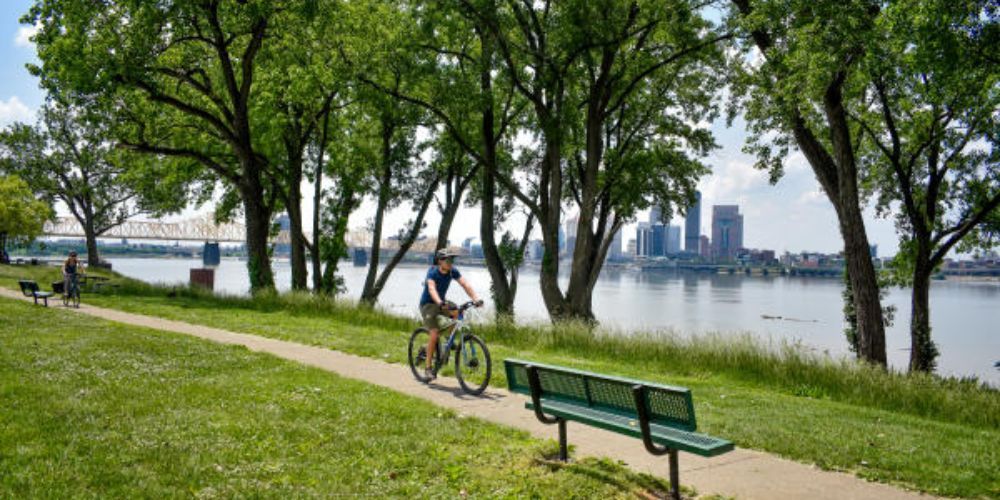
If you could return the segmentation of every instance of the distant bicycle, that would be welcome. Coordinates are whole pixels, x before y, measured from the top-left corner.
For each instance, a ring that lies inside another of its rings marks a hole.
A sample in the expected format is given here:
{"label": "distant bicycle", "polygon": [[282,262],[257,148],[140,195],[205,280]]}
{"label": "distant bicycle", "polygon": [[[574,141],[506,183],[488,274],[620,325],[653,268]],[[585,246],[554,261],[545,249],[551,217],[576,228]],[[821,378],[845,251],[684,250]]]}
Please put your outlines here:
{"label": "distant bicycle", "polygon": [[[468,330],[465,319],[466,312],[477,305],[474,301],[470,301],[454,309],[453,323],[446,328],[452,330],[446,341],[442,341],[440,336],[432,369],[435,374],[443,367],[447,365],[451,351],[455,351],[455,373],[460,385],[465,392],[472,395],[480,395],[486,388],[491,376],[491,358],[485,342]],[[409,365],[414,376],[420,382],[426,383],[430,380],[423,372],[427,359],[427,347],[431,334],[425,327],[419,327],[412,333],[409,341],[408,354]]]}
{"label": "distant bicycle", "polygon": [[78,275],[73,274],[68,276],[67,275],[65,288],[63,296],[63,303],[65,307],[69,307],[71,305],[76,308],[79,308],[80,302],[80,292]]}

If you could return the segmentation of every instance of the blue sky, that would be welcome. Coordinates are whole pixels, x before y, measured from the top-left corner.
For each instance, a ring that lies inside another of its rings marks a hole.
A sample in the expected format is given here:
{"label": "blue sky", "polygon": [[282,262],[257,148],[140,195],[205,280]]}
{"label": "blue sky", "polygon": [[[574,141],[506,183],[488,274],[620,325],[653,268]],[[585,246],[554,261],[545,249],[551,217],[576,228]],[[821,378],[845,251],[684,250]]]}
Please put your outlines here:
{"label": "blue sky", "polygon": [[[738,122],[728,129],[722,119],[712,126],[721,147],[707,160],[714,172],[699,183],[703,195],[702,234],[711,234],[711,205],[716,204],[739,204],[744,214],[745,246],[795,252],[803,250],[837,252],[842,246],[834,212],[801,154],[793,153],[787,161],[786,174],[775,187],[769,184],[766,173],[752,169],[753,159],[741,152],[744,136],[742,124]],[[14,121],[34,121],[33,112],[44,102],[44,93],[38,88],[37,80],[26,71],[25,64],[35,60],[33,45],[25,39],[31,27],[20,25],[18,21],[31,5],[31,0],[3,0],[0,7],[0,128]],[[870,241],[879,245],[880,255],[892,255],[897,249],[897,237],[891,221],[876,219],[868,209],[866,219]],[[453,229],[452,240],[457,241],[478,234],[478,210],[464,208],[459,214]],[[386,231],[392,234],[411,217],[408,209],[402,208],[389,215]],[[351,221],[353,227],[360,226],[373,215],[373,204],[365,203]],[[623,240],[635,237],[634,226],[626,226]],[[436,228],[437,217],[432,210],[428,218],[428,228]],[[198,210],[188,210],[185,215],[208,210],[204,207]],[[307,219],[311,216],[311,209],[305,208]]]}

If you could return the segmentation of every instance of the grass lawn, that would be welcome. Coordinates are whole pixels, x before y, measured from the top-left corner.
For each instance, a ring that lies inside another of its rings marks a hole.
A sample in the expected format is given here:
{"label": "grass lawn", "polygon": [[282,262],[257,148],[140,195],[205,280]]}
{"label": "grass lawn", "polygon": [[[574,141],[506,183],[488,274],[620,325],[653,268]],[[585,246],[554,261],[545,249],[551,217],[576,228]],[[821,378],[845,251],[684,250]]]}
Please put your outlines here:
{"label": "grass lawn", "polygon": [[[518,357],[692,388],[701,431],[733,440],[738,446],[763,450],[828,469],[848,471],[865,478],[949,496],[1000,498],[1000,403],[1000,392],[969,381],[943,380],[928,376],[909,377],[855,364],[819,360],[790,349],[776,354],[766,352],[749,339],[706,339],[685,343],[675,339],[625,338],[588,333],[578,328],[503,328],[490,325],[477,331],[487,339],[497,368],[505,357]],[[415,322],[387,314],[299,296],[266,297],[255,300],[208,297],[183,291],[176,293],[126,282],[119,294],[83,296],[86,303],[309,344],[400,363],[405,362],[406,339]],[[37,273],[40,283],[54,270],[0,267],[0,286],[15,287],[15,273]],[[495,370],[494,386],[503,386],[502,370]]]}
{"label": "grass lawn", "polygon": [[427,402],[238,347],[224,346],[178,335],[112,323],[55,308],[43,309],[20,301],[0,300],[0,497],[18,498],[325,497],[347,495],[382,497],[458,497],[462,495],[498,497],[624,497],[666,491],[665,483],[645,475],[638,475],[611,461],[585,460],[567,467],[549,467],[544,461],[555,445],[542,443],[523,432],[461,416]]}

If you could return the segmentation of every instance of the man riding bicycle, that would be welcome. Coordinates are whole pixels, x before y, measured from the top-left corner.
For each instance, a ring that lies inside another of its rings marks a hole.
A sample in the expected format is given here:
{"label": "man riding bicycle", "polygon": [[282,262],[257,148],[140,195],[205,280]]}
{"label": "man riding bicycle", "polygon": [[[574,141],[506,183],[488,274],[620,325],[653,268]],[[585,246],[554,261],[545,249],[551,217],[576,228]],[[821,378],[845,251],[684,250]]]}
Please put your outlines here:
{"label": "man riding bicycle", "polygon": [[433,380],[436,376],[433,364],[441,326],[439,320],[439,315],[447,313],[446,307],[445,296],[452,280],[457,280],[470,298],[475,302],[477,307],[481,307],[483,303],[466,280],[454,266],[454,260],[457,254],[450,252],[446,249],[440,249],[435,254],[435,265],[428,270],[420,302],[420,310],[424,326],[429,330],[430,336],[427,348],[427,364],[424,370],[428,380]]}
{"label": "man riding bicycle", "polygon": [[79,293],[78,290],[78,279],[82,265],[79,261],[76,251],[71,251],[62,268],[62,271],[64,279],[64,294],[68,296],[73,292]]}

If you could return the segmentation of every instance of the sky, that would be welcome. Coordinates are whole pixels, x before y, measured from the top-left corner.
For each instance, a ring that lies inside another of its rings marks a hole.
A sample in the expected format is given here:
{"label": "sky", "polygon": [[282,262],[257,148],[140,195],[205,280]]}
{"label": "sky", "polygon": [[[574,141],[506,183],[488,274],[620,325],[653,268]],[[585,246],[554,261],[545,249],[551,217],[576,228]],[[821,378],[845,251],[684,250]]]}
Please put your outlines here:
{"label": "sky", "polygon": [[[767,173],[753,169],[753,158],[741,152],[746,133],[739,120],[729,129],[722,118],[711,126],[720,148],[705,160],[713,172],[698,183],[702,194],[701,234],[711,235],[711,206],[717,204],[739,204],[744,215],[744,247],[782,251],[815,251],[833,253],[840,251],[842,246],[835,214],[803,156],[794,151],[787,160],[784,177],[775,185],[769,184]],[[36,111],[44,101],[44,94],[36,81],[24,65],[37,60],[30,38],[32,27],[21,25],[18,20],[31,5],[31,0],[3,0],[0,7],[0,128],[16,121],[34,122]],[[892,220],[878,219],[869,207],[865,216],[870,242],[879,245],[879,256],[893,256],[898,246],[898,239]],[[451,235],[452,242],[462,242],[466,237],[478,237],[479,215],[478,209],[462,209],[457,216]],[[403,206],[388,215],[385,232],[392,235],[412,217],[412,208]],[[368,199],[351,218],[350,227],[361,227],[374,216],[374,203]],[[428,211],[426,235],[434,236],[439,218],[434,210]],[[188,209],[177,217],[186,218],[211,211],[211,206]],[[635,224],[629,224],[624,230],[623,241],[635,238]],[[311,220],[311,201],[303,209],[306,220]],[[648,221],[648,214],[642,213],[638,219]],[[572,210],[564,215],[567,219],[575,214]],[[683,226],[683,221],[678,217],[674,223]],[[510,227],[517,235],[520,228]]]}

